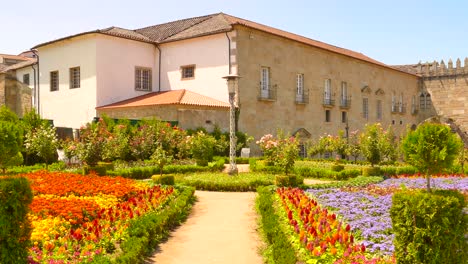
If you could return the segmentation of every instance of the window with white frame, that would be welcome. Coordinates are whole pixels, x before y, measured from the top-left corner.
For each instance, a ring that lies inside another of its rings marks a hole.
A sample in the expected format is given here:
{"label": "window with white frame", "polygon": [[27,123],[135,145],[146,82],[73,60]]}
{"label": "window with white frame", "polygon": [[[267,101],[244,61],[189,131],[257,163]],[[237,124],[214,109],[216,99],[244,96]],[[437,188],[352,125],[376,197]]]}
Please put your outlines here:
{"label": "window with white frame", "polygon": [[368,99],[369,98],[363,98],[362,104],[363,110],[363,117],[366,119],[368,119],[369,108]]}
{"label": "window with white frame", "polygon": [[50,73],[50,91],[58,91],[59,89],[59,72],[57,71],[53,71],[51,72]]}
{"label": "window with white frame", "polygon": [[382,120],[382,102],[381,100],[377,100],[376,111],[377,109],[377,120]]}
{"label": "window with white frame", "polygon": [[70,89],[79,88],[80,88],[80,67],[72,67],[74,68],[70,68]]}
{"label": "window with white frame", "polygon": [[142,91],[151,91],[152,83],[152,72],[151,68],[137,67],[135,69],[135,90]]}
{"label": "window with white frame", "polygon": [[347,82],[342,81],[344,82],[341,83],[341,106],[346,106],[348,105],[347,98],[348,98],[347,95],[348,94],[347,89],[348,91],[347,86]]}
{"label": "window with white frame", "polygon": [[262,67],[261,70],[261,82],[260,80],[261,90],[263,91],[267,91],[269,90],[270,82],[270,69],[267,67]]}
{"label": "window with white frame", "polygon": [[304,75],[302,74],[297,74],[296,79],[296,95],[301,96],[304,94]]}
{"label": "window with white frame", "polygon": [[325,103],[329,104],[331,100],[331,79],[326,79],[325,82],[324,93],[324,97]]}
{"label": "window with white frame", "polygon": [[186,66],[181,66],[181,72],[182,80],[187,79],[191,79],[195,78],[195,65],[184,65]]}

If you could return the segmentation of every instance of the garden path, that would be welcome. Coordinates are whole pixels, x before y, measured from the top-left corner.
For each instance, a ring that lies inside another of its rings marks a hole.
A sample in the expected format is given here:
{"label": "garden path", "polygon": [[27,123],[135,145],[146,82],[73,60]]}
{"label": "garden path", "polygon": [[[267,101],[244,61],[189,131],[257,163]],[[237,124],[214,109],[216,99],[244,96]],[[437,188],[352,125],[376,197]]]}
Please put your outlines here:
{"label": "garden path", "polygon": [[254,207],[255,193],[250,192],[246,193],[214,192],[196,191],[197,201],[194,205],[191,213],[184,224],[172,232],[167,242],[160,244],[156,252],[147,263],[168,264],[184,264],[188,263],[195,264],[201,263],[205,264],[224,263],[222,264],[239,263],[259,264],[263,263],[261,256],[258,252],[261,242],[257,232],[256,213]]}

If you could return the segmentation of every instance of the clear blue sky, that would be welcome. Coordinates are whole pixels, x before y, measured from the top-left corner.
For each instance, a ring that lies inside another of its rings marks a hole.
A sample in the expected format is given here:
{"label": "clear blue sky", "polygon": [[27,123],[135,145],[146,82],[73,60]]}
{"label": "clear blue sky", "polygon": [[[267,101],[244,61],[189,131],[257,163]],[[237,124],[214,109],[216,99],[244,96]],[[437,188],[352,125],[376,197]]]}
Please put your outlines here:
{"label": "clear blue sky", "polygon": [[281,0],[233,0],[229,1],[203,0],[190,1],[182,0],[125,0],[80,0],[76,1],[44,0],[19,0],[15,1],[5,1],[0,5],[2,24],[0,42],[0,53],[17,54],[32,47],[37,44],[80,32],[114,26],[133,29],[190,17],[222,12],[271,26],[341,47],[361,52],[375,59],[390,65],[415,63],[422,61],[444,60],[468,57],[468,1],[460,0],[437,1],[433,0],[396,0],[390,1],[368,0],[341,1],[335,0],[311,0],[307,1]]}

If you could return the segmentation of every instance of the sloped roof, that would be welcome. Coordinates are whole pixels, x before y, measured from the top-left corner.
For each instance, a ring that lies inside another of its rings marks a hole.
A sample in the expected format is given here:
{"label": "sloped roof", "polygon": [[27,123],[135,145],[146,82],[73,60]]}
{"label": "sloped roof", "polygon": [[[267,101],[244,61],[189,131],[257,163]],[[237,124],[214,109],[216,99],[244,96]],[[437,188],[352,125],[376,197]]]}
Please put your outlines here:
{"label": "sloped roof", "polygon": [[107,105],[96,107],[97,110],[110,109],[124,108],[133,107],[150,106],[165,105],[178,105],[199,106],[219,108],[229,108],[229,104],[206,96],[183,89],[181,90],[175,90],[158,92],[154,92],[143,95]]}
{"label": "sloped roof", "polygon": [[8,67],[2,64],[0,64],[0,73],[6,72],[5,71],[7,68]]}
{"label": "sloped roof", "polygon": [[36,64],[37,60],[38,59],[33,58],[32,60],[25,61],[14,64],[7,67],[2,71],[5,71],[14,70],[22,68]]}
{"label": "sloped roof", "polygon": [[24,56],[17,55],[5,54],[0,54],[0,57],[7,58],[5,59],[21,60],[25,61],[30,60],[34,60],[34,58],[32,58]]}
{"label": "sloped roof", "polygon": [[93,33],[98,33],[140,41],[158,44],[209,35],[231,31],[234,26],[238,25],[258,30],[305,44],[339,54],[350,57],[401,72],[413,75],[415,74],[398,68],[392,67],[371,58],[361,53],[332,45],[295,34],[275,28],[251,21],[222,13],[208,15],[184,19],[156,25],[133,30],[129,30],[121,28],[115,27],[90,31],[55,40],[37,45],[35,48],[65,39],[81,35]]}

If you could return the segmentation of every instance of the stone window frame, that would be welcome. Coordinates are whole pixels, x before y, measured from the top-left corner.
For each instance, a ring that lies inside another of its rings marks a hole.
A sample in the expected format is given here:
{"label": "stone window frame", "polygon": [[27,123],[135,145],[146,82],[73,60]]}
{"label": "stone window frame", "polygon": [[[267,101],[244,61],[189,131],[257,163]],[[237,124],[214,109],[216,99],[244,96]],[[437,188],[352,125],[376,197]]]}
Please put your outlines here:
{"label": "stone window frame", "polygon": [[383,108],[382,104],[383,106],[382,100],[377,100],[376,105],[376,117],[378,121],[381,121],[383,118]]}
{"label": "stone window frame", "polygon": [[342,112],[341,117],[341,123],[346,123],[348,118],[348,112],[346,111],[342,111],[341,114]]}
{"label": "stone window frame", "polygon": [[81,84],[81,78],[80,67],[78,66],[76,67],[72,67],[69,69],[70,79],[70,89],[80,88]]}
{"label": "stone window frame", "polygon": [[184,65],[180,67],[181,75],[181,80],[190,80],[195,79],[196,67],[196,65],[195,64],[192,64],[188,65]]}
{"label": "stone window frame", "polygon": [[152,68],[148,67],[136,66],[135,69],[134,76],[135,90],[138,91],[151,91],[152,89]]}
{"label": "stone window frame", "polygon": [[325,112],[325,122],[327,123],[331,123],[331,111],[330,109],[326,109]]}
{"label": "stone window frame", "polygon": [[51,71],[50,74],[50,90],[51,92],[55,91],[59,91],[59,71],[57,70],[55,71]]}
{"label": "stone window frame", "polygon": [[367,120],[369,119],[369,98],[365,97],[364,97],[362,101],[363,118]]}

